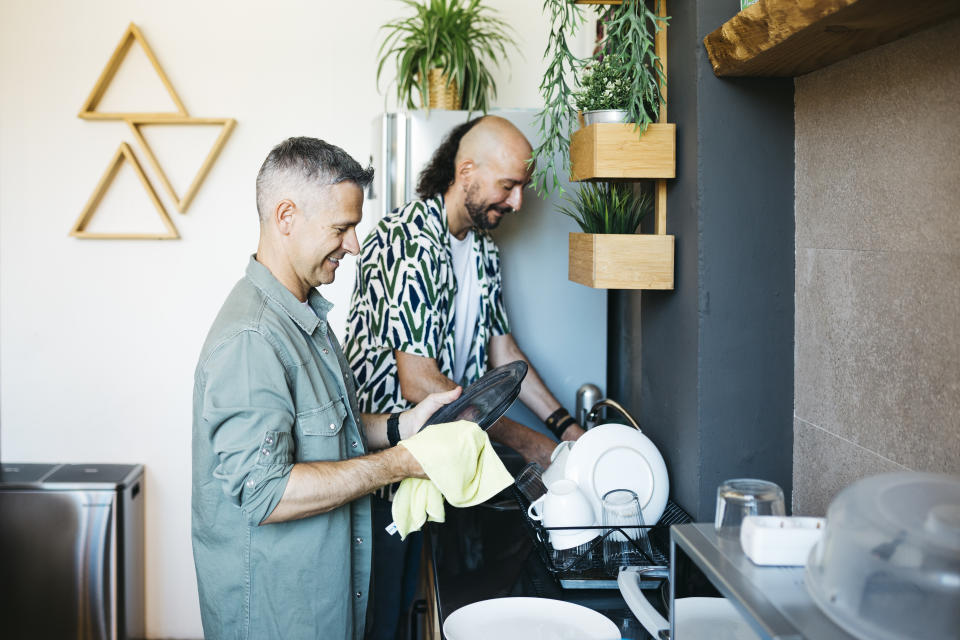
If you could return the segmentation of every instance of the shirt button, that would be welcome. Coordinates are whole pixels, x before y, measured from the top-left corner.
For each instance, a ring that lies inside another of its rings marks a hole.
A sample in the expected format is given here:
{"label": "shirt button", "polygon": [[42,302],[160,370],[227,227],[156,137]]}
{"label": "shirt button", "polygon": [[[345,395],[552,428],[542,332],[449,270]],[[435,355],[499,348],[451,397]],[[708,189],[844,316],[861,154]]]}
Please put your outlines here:
{"label": "shirt button", "polygon": [[355,540],[356,544],[362,544],[363,540],[362,537],[356,537]]}
{"label": "shirt button", "polygon": [[329,354],[329,350],[325,348],[323,350],[322,348],[322,353],[325,355]]}
{"label": "shirt button", "polygon": [[336,428],[335,424],[333,423],[332,422],[329,426],[329,427],[331,430],[335,430]]}
{"label": "shirt button", "polygon": [[351,445],[353,448],[357,448],[358,447],[358,443],[357,441],[353,441],[351,444]]}
{"label": "shirt button", "polygon": [[266,456],[268,456],[270,453],[269,449],[263,448],[261,451],[262,454]]}
{"label": "shirt button", "polygon": [[362,593],[359,591],[358,590],[355,594],[355,596],[358,600],[359,599],[362,597]]}
{"label": "shirt button", "polygon": [[266,444],[273,444],[274,441],[272,437],[270,436],[268,436],[265,440]]}
{"label": "shirt button", "polygon": [[246,482],[247,486],[251,488],[255,486],[255,481],[252,479],[251,479]]}

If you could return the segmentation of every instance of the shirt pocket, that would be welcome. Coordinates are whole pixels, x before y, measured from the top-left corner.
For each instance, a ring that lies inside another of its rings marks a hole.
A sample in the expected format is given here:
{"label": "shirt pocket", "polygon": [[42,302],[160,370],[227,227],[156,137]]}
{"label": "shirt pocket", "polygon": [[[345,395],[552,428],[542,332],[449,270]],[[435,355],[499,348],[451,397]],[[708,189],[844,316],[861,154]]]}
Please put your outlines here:
{"label": "shirt pocket", "polygon": [[339,397],[321,406],[301,411],[296,414],[295,431],[297,438],[296,461],[338,460],[342,458],[341,437],[347,415],[347,411],[343,398]]}

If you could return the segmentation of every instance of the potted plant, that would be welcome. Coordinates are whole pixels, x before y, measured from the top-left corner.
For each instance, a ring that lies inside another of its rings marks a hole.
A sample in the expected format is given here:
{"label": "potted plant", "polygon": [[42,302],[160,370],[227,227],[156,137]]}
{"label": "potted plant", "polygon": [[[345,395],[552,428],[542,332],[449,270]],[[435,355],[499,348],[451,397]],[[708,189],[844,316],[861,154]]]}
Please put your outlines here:
{"label": "potted plant", "polygon": [[600,122],[626,122],[629,115],[626,109],[630,90],[626,78],[618,67],[615,54],[608,53],[584,71],[579,83],[580,87],[579,91],[574,93],[574,102],[587,126]]}
{"label": "potted plant", "polygon": [[566,198],[570,206],[561,208],[561,212],[575,220],[583,232],[569,234],[569,280],[596,288],[637,289],[673,289],[674,236],[638,233],[641,220],[654,209],[654,198],[647,183],[617,182],[586,182],[579,185],[574,198]]}
{"label": "potted plant", "polygon": [[643,218],[653,210],[653,198],[649,191],[641,188],[638,193],[631,182],[587,182],[579,185],[574,198],[565,198],[571,206],[561,206],[560,211],[577,222],[585,234],[632,234],[637,232]]}
{"label": "potted plant", "polygon": [[516,48],[512,28],[478,0],[426,0],[422,2],[401,0],[416,12],[412,16],[391,21],[381,27],[387,34],[378,51],[377,83],[388,61],[395,60],[397,97],[399,104],[408,108],[418,108],[414,96],[419,97],[419,107],[430,108],[463,109],[486,112],[491,98],[496,97],[496,86],[489,69],[490,62],[496,65],[507,58],[506,47]]}
{"label": "potted plant", "polygon": [[[537,163],[533,181],[538,191],[545,194],[559,187],[558,172],[573,167],[571,179],[673,177],[673,169],[666,171],[668,162],[673,162],[672,152],[658,159],[655,167],[645,167],[638,173],[616,172],[616,166],[635,164],[621,157],[606,163],[583,157],[591,166],[585,171],[576,171],[577,159],[571,138],[578,120],[571,106],[599,97],[609,81],[617,83],[618,102],[627,113],[625,121],[631,124],[632,136],[640,140],[647,132],[649,125],[656,122],[666,86],[666,79],[655,45],[656,33],[665,27],[669,17],[657,15],[643,0],[624,0],[620,7],[603,8],[605,35],[596,53],[584,61],[572,54],[565,40],[584,22],[579,7],[566,0],[545,0],[544,8],[553,21],[545,57],[549,61],[541,86],[545,107],[538,117],[541,142],[532,155]],[[621,127],[602,132],[590,131],[592,138],[581,145],[589,155],[600,147],[622,144],[623,131]],[[571,72],[582,73],[579,92],[574,92],[566,79]],[[662,132],[656,145],[673,142],[673,130]],[[648,153],[648,148],[629,151],[633,155]],[[616,139],[606,140],[595,137],[612,134]],[[602,173],[612,167],[615,173]],[[567,163],[568,150],[572,159]]]}

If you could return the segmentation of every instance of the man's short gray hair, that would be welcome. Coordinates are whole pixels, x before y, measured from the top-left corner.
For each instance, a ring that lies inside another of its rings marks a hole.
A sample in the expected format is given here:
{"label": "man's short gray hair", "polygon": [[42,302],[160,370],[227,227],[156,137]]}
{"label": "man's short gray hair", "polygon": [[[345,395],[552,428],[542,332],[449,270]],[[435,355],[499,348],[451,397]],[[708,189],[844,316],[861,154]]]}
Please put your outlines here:
{"label": "man's short gray hair", "polygon": [[[256,183],[257,209],[262,221],[267,215],[270,208],[274,203],[269,201],[271,194],[276,194],[277,188],[306,184],[316,187],[327,186],[349,181],[364,189],[373,181],[373,167],[364,168],[353,158],[341,148],[319,139],[307,137],[291,137],[276,145],[270,152],[258,172]],[[291,192],[283,197],[295,195]]]}

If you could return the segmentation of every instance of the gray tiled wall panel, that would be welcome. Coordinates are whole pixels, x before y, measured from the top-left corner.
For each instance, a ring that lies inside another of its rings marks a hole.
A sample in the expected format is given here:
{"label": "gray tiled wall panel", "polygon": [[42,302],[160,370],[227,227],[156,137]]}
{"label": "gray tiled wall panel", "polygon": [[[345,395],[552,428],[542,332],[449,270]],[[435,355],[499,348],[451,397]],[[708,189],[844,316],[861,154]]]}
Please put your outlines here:
{"label": "gray tiled wall panel", "polygon": [[905,470],[901,466],[837,436],[799,420],[795,420],[794,459],[800,463],[795,465],[793,479],[793,515],[824,516],[831,501],[839,491],[858,479],[879,473]]}
{"label": "gray tiled wall panel", "polygon": [[955,20],[798,78],[795,83],[796,211],[797,248],[836,248],[960,253],[960,20]]}
{"label": "gray tiled wall panel", "polygon": [[806,249],[797,252],[795,416],[916,470],[960,472],[960,255],[924,254]]}
{"label": "gray tiled wall panel", "polygon": [[800,513],[821,513],[835,492],[858,477],[900,465],[917,470],[960,473],[960,20],[954,20],[864,53],[795,80],[796,194],[795,431],[794,470],[795,505]]}

